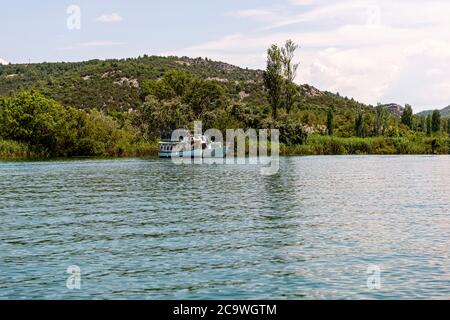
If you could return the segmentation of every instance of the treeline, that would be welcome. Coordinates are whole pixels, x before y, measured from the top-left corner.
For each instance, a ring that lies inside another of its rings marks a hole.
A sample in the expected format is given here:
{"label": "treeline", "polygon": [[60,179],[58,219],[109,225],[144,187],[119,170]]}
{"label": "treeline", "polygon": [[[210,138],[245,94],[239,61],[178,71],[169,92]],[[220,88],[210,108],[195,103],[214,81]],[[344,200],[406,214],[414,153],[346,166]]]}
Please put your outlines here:
{"label": "treeline", "polygon": [[40,92],[24,92],[12,97],[6,97],[0,98],[0,154],[4,157],[13,156],[60,157],[87,156],[121,156],[145,154],[149,148],[138,132],[131,124],[130,120],[123,116],[122,124],[111,116],[95,110],[85,111],[70,107],[65,107],[53,100],[44,97]]}
{"label": "treeline", "polygon": [[[320,124],[326,124],[326,133],[331,136],[346,137],[356,136],[360,138],[381,136],[394,137],[404,136],[416,132],[422,132],[428,135],[441,133],[442,129],[446,133],[450,133],[450,119],[441,120],[440,111],[435,111],[427,117],[415,116],[410,105],[406,105],[403,113],[400,118],[392,115],[385,106],[368,107],[358,104],[352,99],[344,98],[346,111],[338,110],[339,105],[328,105],[325,120],[323,109]],[[299,46],[289,39],[282,47],[273,44],[267,51],[267,66],[264,76],[264,82],[273,117],[277,119],[281,109],[291,117],[295,117],[297,110],[304,111],[304,106],[296,106],[299,94],[298,87],[294,82],[299,64],[294,62],[295,52]],[[300,121],[307,125],[311,125],[310,114],[304,114]],[[326,99],[330,101],[330,96],[325,94]],[[337,109],[339,113],[339,120],[336,116]]]}
{"label": "treeline", "polygon": [[282,143],[293,144],[300,144],[306,141],[307,133],[303,124],[290,117],[288,113],[272,118],[270,108],[251,106],[239,101],[235,101],[226,94],[226,90],[216,81],[201,79],[183,71],[175,70],[167,72],[161,79],[146,81],[143,84],[143,98],[145,102],[135,111],[135,124],[148,140],[159,135],[160,130],[183,128],[192,128],[193,121],[201,121],[205,129],[214,128],[224,131],[228,129],[248,128],[265,129],[275,128],[280,130],[280,138]]}
{"label": "treeline", "polygon": [[388,137],[384,136],[361,138],[356,137],[346,138],[313,134],[310,136],[305,144],[299,145],[281,145],[281,153],[285,155],[364,155],[368,154],[381,155],[410,154],[408,155],[429,154],[449,154],[450,146],[448,136],[444,135],[430,137],[426,136],[415,135],[406,137]]}
{"label": "treeline", "polygon": [[[438,110],[434,111],[432,115],[424,116],[414,115],[410,105],[406,105],[402,115],[398,117],[391,115],[383,106],[379,105],[371,110],[363,112],[359,111],[355,113],[353,123],[350,118],[347,123],[342,123],[336,124],[334,108],[328,110],[326,123],[328,135],[343,137],[349,137],[353,136],[361,138],[385,136],[388,137],[403,137],[416,134],[422,134],[427,136],[447,134],[450,134],[450,118],[441,118],[441,114]],[[339,130],[341,126],[345,126],[344,130]]]}
{"label": "treeline", "polygon": [[[265,71],[246,70],[205,59],[143,57],[135,59],[90,62],[74,64],[49,64],[0,67],[0,88],[16,88],[0,97],[0,157],[24,157],[28,156],[63,157],[86,156],[134,156],[156,154],[160,130],[191,128],[194,121],[202,120],[204,129],[213,128],[221,129],[276,128],[280,130],[281,150],[285,154],[444,153],[449,153],[450,119],[442,119],[438,111],[427,117],[415,116],[411,106],[407,105],[401,117],[392,114],[382,105],[373,107],[362,104],[352,99],[328,92],[322,92],[308,85],[299,86],[294,83],[298,67],[294,57],[298,45],[288,40],[283,47],[272,45],[267,52],[267,67]],[[48,77],[45,81],[37,80],[38,86],[17,92],[28,79],[39,79],[43,73]]]}

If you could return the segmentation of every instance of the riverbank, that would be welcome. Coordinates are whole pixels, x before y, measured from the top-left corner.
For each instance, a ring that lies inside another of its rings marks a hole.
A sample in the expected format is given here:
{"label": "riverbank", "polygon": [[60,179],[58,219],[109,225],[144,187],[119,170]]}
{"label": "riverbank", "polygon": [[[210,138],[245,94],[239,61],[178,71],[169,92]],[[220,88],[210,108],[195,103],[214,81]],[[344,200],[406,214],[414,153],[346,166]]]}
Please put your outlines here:
{"label": "riverbank", "polygon": [[[402,137],[391,138],[387,137],[358,138],[354,137],[348,138],[335,137],[316,135],[312,135],[304,145],[280,145],[280,155],[285,156],[340,155],[422,155],[441,155],[450,153],[450,139],[444,136],[438,136],[432,137],[426,136]],[[111,148],[104,153],[95,157],[110,158],[145,157],[145,156],[156,157],[158,153],[158,144],[155,142],[150,143],[146,142],[140,142],[135,144],[131,144],[126,148]],[[44,153],[34,152],[25,144],[14,141],[6,140],[0,140],[0,159],[6,160],[11,159],[27,159],[40,158],[47,159],[53,158]]]}
{"label": "riverbank", "polygon": [[76,156],[60,156],[56,157],[52,156],[48,153],[44,152],[35,151],[26,144],[20,142],[9,140],[4,140],[0,139],[0,160],[41,159],[70,158],[129,158],[134,157],[157,156],[158,147],[156,143],[150,143],[142,141],[132,144],[117,146],[113,146],[100,153],[92,155],[85,155],[81,154]]}
{"label": "riverbank", "polygon": [[7,140],[1,140],[0,138],[0,159],[16,159],[29,158],[38,157],[38,155],[31,152],[26,144],[20,143],[15,141]]}
{"label": "riverbank", "polygon": [[417,135],[409,137],[397,137],[393,138],[387,137],[381,137],[359,138],[355,137],[347,138],[334,137],[328,136],[313,135],[308,138],[307,144],[293,146],[281,145],[280,150],[280,154],[288,156],[315,155],[358,155],[362,154],[379,155],[390,155],[394,154],[403,155],[449,154],[450,139],[446,136],[423,136]]}

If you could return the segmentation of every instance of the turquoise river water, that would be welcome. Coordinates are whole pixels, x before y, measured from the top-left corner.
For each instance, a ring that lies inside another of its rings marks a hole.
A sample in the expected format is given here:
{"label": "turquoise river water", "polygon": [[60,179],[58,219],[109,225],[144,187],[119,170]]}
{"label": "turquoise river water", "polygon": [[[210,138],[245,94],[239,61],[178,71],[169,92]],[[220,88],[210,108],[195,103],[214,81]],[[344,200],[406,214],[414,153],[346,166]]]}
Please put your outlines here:
{"label": "turquoise river water", "polygon": [[[142,159],[0,162],[0,299],[354,299],[416,299],[450,298],[450,157],[404,156],[344,156],[340,157],[304,157],[280,158],[280,172],[272,176],[262,176],[257,165],[175,165],[169,160]],[[67,286],[68,266],[78,266],[80,287],[72,290]],[[375,275],[377,286],[367,285]]]}

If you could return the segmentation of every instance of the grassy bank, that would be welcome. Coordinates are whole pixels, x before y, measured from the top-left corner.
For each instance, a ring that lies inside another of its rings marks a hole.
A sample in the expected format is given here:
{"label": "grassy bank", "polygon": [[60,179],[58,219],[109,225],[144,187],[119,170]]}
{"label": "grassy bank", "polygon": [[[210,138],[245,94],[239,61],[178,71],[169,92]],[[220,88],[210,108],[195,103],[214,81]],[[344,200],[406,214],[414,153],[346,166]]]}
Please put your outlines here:
{"label": "grassy bank", "polygon": [[[300,145],[280,145],[280,155],[285,156],[335,155],[379,155],[412,154],[422,155],[429,154],[442,155],[450,153],[450,139],[444,136],[434,137],[398,137],[394,138],[384,137],[362,138],[345,138],[315,135],[311,135],[306,144]],[[121,157],[156,157],[158,153],[158,144],[155,142],[150,143],[146,142],[138,142],[112,147],[102,154],[96,155],[96,157],[116,158]],[[9,140],[0,140],[0,159],[18,159],[41,158],[52,158],[47,154],[41,154],[31,151],[29,147],[25,144]]]}
{"label": "grassy bank", "polygon": [[[157,152],[158,148],[156,143],[150,143],[141,141],[133,144],[131,143],[111,146],[104,152],[91,156],[97,158],[144,157],[149,156],[157,156]],[[61,158],[52,156],[48,153],[36,152],[26,144],[10,140],[4,140],[0,139],[0,160],[17,159],[40,159]],[[72,156],[67,156],[66,158],[71,158]],[[72,158],[76,158],[79,156],[74,156]]]}
{"label": "grassy bank", "polygon": [[280,152],[283,155],[299,156],[302,155],[349,155],[372,154],[388,155],[391,154],[449,154],[449,139],[444,136],[431,137],[423,136],[399,137],[392,138],[386,137],[360,138],[353,137],[349,138],[332,137],[328,136],[312,135],[308,140],[306,144],[293,146],[281,145]]}
{"label": "grassy bank", "polygon": [[14,141],[8,140],[1,140],[0,138],[0,159],[9,159],[24,158],[28,158],[37,156],[37,155],[30,151],[27,145],[25,144]]}

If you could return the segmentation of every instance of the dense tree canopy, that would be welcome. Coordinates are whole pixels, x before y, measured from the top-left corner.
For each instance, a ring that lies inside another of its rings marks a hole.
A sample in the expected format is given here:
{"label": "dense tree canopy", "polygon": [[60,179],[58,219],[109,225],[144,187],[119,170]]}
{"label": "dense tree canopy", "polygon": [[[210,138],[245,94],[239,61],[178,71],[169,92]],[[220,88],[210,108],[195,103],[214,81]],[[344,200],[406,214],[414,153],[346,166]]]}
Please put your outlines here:
{"label": "dense tree canopy", "polygon": [[441,129],[441,116],[439,111],[435,110],[432,115],[432,132],[434,132],[435,133],[440,131]]}
{"label": "dense tree canopy", "polygon": [[3,98],[0,101],[0,138],[7,139],[25,143],[38,153],[53,156],[91,156],[113,154],[120,154],[133,141],[132,130],[122,130],[113,118],[95,110],[88,112],[72,108],[65,108],[54,100],[48,99],[38,92],[24,92],[16,96]]}
{"label": "dense tree canopy", "polygon": [[268,92],[268,97],[272,110],[272,116],[275,120],[278,114],[278,110],[280,107],[282,102],[283,82],[283,67],[282,54],[280,49],[277,45],[273,45],[268,49],[267,56],[267,68],[264,74],[264,82]]}
{"label": "dense tree canopy", "polygon": [[[289,41],[282,47],[272,45],[268,51],[267,71],[244,69],[205,59],[147,57],[135,59],[66,63],[0,66],[0,157],[9,152],[20,154],[31,152],[38,155],[61,156],[93,156],[147,154],[158,139],[160,130],[191,128],[194,120],[202,120],[204,129],[215,128],[220,129],[279,128],[282,145],[288,146],[305,145],[307,152],[321,153],[370,152],[374,149],[359,143],[342,147],[337,145],[335,139],[372,138],[377,148],[383,152],[445,152],[450,131],[450,123],[437,112],[427,117],[413,114],[412,106],[406,106],[402,116],[391,113],[386,106],[371,107],[338,94],[320,91],[308,85],[298,86],[293,82],[298,66],[294,61],[295,43]],[[317,136],[328,136],[329,140],[318,141]],[[377,140],[390,141],[389,147]],[[310,143],[317,144],[317,149],[311,149]],[[331,144],[330,148],[323,146],[322,142]],[[403,139],[412,143],[409,147]]]}
{"label": "dense tree canopy", "polygon": [[410,105],[406,105],[403,113],[401,119],[402,123],[412,130],[413,127],[413,111],[411,106]]}

